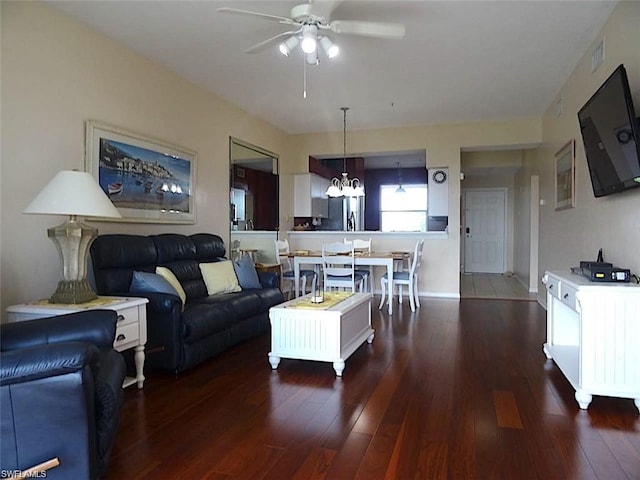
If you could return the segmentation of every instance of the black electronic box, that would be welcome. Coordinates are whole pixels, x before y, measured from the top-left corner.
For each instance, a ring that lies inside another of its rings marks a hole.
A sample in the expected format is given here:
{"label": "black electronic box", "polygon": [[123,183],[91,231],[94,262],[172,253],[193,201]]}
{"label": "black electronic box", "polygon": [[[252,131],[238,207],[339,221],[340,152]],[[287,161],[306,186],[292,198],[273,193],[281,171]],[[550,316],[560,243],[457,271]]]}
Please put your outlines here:
{"label": "black electronic box", "polygon": [[580,273],[594,282],[630,282],[631,273],[629,269],[619,268],[614,266],[610,263],[604,262],[582,261],[580,263]]}

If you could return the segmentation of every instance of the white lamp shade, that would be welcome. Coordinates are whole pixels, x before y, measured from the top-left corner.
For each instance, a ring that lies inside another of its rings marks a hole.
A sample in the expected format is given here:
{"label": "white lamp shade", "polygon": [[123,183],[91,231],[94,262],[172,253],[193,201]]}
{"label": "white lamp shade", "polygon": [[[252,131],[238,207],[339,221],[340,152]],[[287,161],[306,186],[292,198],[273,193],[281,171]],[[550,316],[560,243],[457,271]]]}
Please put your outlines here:
{"label": "white lamp shade", "polygon": [[121,218],[121,215],[90,173],[72,170],[59,172],[42,190],[22,213],[33,214],[70,215],[100,217]]}
{"label": "white lamp shade", "polygon": [[340,188],[335,185],[330,185],[326,191],[326,195],[332,198],[339,197],[343,195],[340,189]]}
{"label": "white lamp shade", "polygon": [[364,187],[360,186],[356,186],[358,187],[353,188],[353,196],[357,197],[361,197],[365,196],[365,194]]}
{"label": "white lamp shade", "polygon": [[332,42],[327,36],[320,38],[320,42],[328,58],[331,59],[335,58],[339,53],[339,47]]}
{"label": "white lamp shade", "polygon": [[298,45],[299,41],[297,37],[295,36],[291,36],[284,42],[279,45],[279,49],[282,54],[287,57],[288,57],[291,51]]}

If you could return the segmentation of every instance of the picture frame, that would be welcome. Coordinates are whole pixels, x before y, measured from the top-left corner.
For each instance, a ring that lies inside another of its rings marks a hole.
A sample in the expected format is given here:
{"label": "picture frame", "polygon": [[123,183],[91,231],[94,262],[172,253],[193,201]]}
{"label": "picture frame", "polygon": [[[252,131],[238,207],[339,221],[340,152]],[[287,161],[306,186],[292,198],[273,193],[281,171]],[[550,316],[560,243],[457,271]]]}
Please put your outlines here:
{"label": "picture frame", "polygon": [[[121,214],[123,219],[110,219],[110,221],[152,223],[191,224],[195,223],[195,185],[196,153],[189,149],[110,125],[89,119],[86,123],[85,167],[87,172],[91,173]],[[91,220],[109,221],[106,217]]]}
{"label": "picture frame", "polygon": [[573,139],[568,142],[559,150],[555,153],[555,210],[561,210],[575,207],[575,140]]}

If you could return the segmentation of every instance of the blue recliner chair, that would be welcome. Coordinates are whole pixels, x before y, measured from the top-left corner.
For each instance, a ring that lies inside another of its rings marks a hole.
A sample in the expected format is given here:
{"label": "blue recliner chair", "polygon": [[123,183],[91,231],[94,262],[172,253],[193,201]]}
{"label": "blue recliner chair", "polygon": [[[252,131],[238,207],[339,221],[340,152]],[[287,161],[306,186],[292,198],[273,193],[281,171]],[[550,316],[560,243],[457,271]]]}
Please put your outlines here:
{"label": "blue recliner chair", "polygon": [[126,371],[124,359],[113,347],[117,318],[116,312],[109,310],[91,310],[35,320],[0,325],[0,471],[24,470],[56,457],[61,464],[47,472],[47,479],[96,479],[104,472],[117,430],[123,398],[122,385]]}

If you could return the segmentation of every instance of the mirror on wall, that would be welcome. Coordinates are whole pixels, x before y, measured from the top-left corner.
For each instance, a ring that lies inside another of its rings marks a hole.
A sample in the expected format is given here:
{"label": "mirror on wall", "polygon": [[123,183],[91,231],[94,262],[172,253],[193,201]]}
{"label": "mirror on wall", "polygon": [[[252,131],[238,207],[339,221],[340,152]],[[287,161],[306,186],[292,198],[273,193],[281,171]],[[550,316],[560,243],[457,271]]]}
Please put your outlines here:
{"label": "mirror on wall", "polygon": [[269,151],[236,138],[230,136],[230,231],[274,231],[278,230],[279,214],[279,200],[278,155]]}

